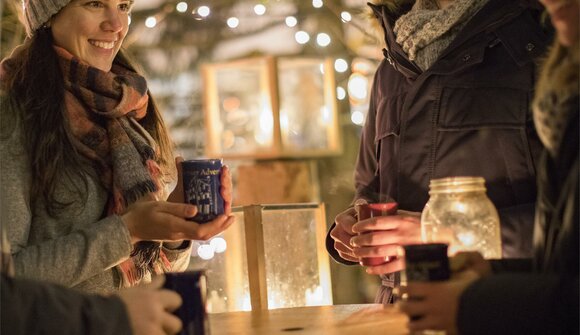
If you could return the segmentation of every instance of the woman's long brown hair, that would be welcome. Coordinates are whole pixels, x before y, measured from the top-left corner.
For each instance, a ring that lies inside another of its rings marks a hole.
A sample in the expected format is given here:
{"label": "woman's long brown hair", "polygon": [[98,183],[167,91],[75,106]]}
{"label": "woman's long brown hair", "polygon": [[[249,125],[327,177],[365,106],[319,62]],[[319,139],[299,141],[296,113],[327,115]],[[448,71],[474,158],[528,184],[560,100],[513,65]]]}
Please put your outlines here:
{"label": "woman's long brown hair", "polygon": [[[55,198],[55,188],[59,179],[64,178],[71,181],[77,193],[86,201],[87,181],[90,164],[76,151],[71,141],[72,136],[65,113],[64,95],[65,91],[63,75],[59,66],[57,55],[53,47],[53,41],[50,28],[41,28],[17,50],[10,63],[10,68],[2,82],[3,89],[8,93],[14,114],[3,121],[3,128],[22,126],[25,149],[29,158],[32,176],[31,185],[31,199],[33,203],[40,200],[44,202],[49,215],[54,216],[70,204],[61,202]],[[149,102],[146,115],[140,122],[158,143],[158,162],[165,176],[173,171],[172,145],[160,113],[149,91]],[[133,69],[135,68],[123,52],[119,52],[114,61]]]}

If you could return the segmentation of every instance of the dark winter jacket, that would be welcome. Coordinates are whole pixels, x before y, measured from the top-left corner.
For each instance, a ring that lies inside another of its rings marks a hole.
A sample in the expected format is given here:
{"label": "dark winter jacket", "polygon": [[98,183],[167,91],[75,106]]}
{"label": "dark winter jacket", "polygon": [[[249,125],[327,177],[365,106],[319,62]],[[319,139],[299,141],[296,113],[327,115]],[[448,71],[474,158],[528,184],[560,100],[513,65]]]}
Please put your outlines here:
{"label": "dark winter jacket", "polygon": [[[427,200],[430,179],[454,176],[482,176],[486,179],[487,193],[500,213],[503,256],[509,258],[531,257],[536,179],[535,165],[540,156],[541,146],[534,129],[530,108],[537,71],[537,62],[551,42],[552,34],[541,18],[542,8],[537,1],[518,1],[491,0],[471,19],[432,66],[424,72],[409,59],[397,43],[393,28],[397,18],[409,10],[413,4],[402,5],[398,14],[391,13],[385,5],[370,5],[384,31],[385,39],[384,58],[375,75],[367,119],[363,129],[355,175],[356,197],[374,201],[396,200],[402,210],[421,212]],[[334,248],[331,239],[327,235],[327,248],[335,260],[345,264],[354,264],[341,259]]]}
{"label": "dark winter jacket", "polygon": [[579,238],[579,211],[580,201],[579,180],[580,176],[579,163],[579,116],[580,106],[577,98],[571,107],[575,111],[567,129],[557,159],[553,159],[546,154],[542,156],[538,169],[538,201],[535,232],[535,254],[536,268],[535,274],[507,273],[490,276],[480,280],[468,287],[461,297],[458,318],[459,333],[468,335],[489,334],[503,335],[520,334],[532,335],[536,334],[567,335],[579,334]]}
{"label": "dark winter jacket", "polygon": [[65,287],[45,282],[11,277],[14,273],[13,264],[10,249],[3,226],[0,226],[0,234],[2,238],[0,242],[0,334],[21,335],[49,334],[76,335],[128,335],[133,334],[125,305],[118,296],[88,295]]}
{"label": "dark winter jacket", "polygon": [[1,299],[1,312],[0,333],[14,335],[54,334],[81,335],[129,335],[133,333],[125,306],[121,300],[115,296],[108,297],[96,295],[83,294],[68,288],[44,282],[13,278],[9,278],[2,274],[0,283]]}

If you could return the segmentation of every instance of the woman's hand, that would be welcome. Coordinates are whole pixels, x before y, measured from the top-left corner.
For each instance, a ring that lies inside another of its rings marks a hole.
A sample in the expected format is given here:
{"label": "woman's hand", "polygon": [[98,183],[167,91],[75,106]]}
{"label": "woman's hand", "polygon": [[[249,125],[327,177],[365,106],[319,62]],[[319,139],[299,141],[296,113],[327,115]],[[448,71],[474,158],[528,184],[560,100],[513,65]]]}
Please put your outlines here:
{"label": "woman's hand", "polygon": [[353,225],[357,222],[355,207],[351,207],[336,216],[335,221],[335,227],[330,232],[330,236],[334,241],[334,247],[340,257],[348,261],[355,262],[359,262],[360,260],[354,253],[350,242],[355,234],[352,230]]}
{"label": "woman's hand", "polygon": [[222,214],[212,221],[200,224],[186,219],[193,217],[197,213],[197,209],[194,205],[188,204],[168,202],[164,201],[145,200],[133,203],[121,217],[130,232],[133,244],[143,240],[176,241],[185,240],[206,240],[218,234],[228,228],[235,220],[234,216]]}
{"label": "woman's hand", "polygon": [[229,216],[232,212],[233,192],[232,180],[229,167],[227,165],[223,165],[221,173],[221,187],[220,191],[223,199],[224,199],[224,214]]}
{"label": "woman's hand", "polygon": [[457,315],[460,298],[466,288],[480,277],[475,271],[464,271],[459,273],[454,274],[450,280],[441,282],[408,282],[406,287],[400,287],[399,290],[402,298],[398,304],[401,310],[411,318],[408,326],[411,333],[416,331],[425,330],[444,330],[450,335],[457,333]]}
{"label": "woman's hand", "polygon": [[388,257],[393,260],[380,265],[367,267],[366,272],[370,274],[384,274],[396,272],[404,269],[404,259],[400,255],[400,246],[407,244],[421,243],[420,213],[409,212],[405,211],[398,211],[396,215],[382,216],[378,216],[363,220],[353,225],[352,230],[356,235],[351,238],[350,243],[354,256],[358,258],[365,257]]}
{"label": "woman's hand", "polygon": [[222,232],[235,222],[235,218],[231,215],[232,197],[232,183],[230,171],[227,166],[222,166],[221,177],[221,194],[224,200],[224,214],[209,222],[201,224],[187,220],[197,213],[196,206],[184,203],[183,176],[181,163],[184,159],[178,155],[175,160],[178,178],[176,186],[166,201],[157,201],[151,195],[146,195],[130,206],[122,216],[122,220],[127,226],[131,235],[133,244],[143,240],[173,241],[192,240],[206,240]]}

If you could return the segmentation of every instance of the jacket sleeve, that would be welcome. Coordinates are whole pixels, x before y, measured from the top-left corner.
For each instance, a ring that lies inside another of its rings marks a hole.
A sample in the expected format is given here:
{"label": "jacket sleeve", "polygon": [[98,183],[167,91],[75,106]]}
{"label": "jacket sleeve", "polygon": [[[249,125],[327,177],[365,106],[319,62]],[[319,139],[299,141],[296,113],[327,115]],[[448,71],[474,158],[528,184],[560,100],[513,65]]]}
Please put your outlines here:
{"label": "jacket sleeve", "polygon": [[71,231],[62,231],[62,235],[54,239],[48,239],[41,243],[35,244],[29,243],[33,219],[35,224],[41,226],[53,219],[49,217],[33,217],[30,193],[31,183],[30,161],[24,150],[21,132],[16,122],[9,122],[7,101],[3,98],[0,105],[1,130],[0,143],[0,212],[0,223],[6,231],[12,250],[15,272],[18,277],[48,281],[66,286],[74,286],[114,266],[126,258],[131,252],[131,242],[129,233],[119,216],[114,215],[96,222],[87,222]]}
{"label": "jacket sleeve", "polygon": [[[170,271],[175,272],[181,272],[186,270],[190,262],[192,246],[192,241],[188,240],[185,240],[180,242],[169,241],[163,242],[163,246],[162,250],[167,259],[170,263]],[[175,188],[177,181],[177,169],[175,166],[170,173],[173,177],[166,185],[165,192],[163,200],[167,200],[168,197]]]}
{"label": "jacket sleeve", "polygon": [[[363,199],[372,202],[377,201],[376,196],[379,192],[379,176],[376,174],[378,165],[376,154],[375,137],[375,127],[376,109],[380,95],[379,86],[377,83],[381,69],[386,64],[384,60],[380,65],[375,74],[371,90],[371,94],[367,116],[362,131],[357,160],[354,174],[355,192],[355,196],[353,202],[358,199]],[[330,236],[330,231],[336,226],[333,222],[327,233],[325,242],[326,248],[330,256],[337,262],[347,265],[356,265],[357,263],[345,260],[340,257],[334,247],[334,242]]]}
{"label": "jacket sleeve", "polygon": [[190,262],[191,256],[190,258],[193,242],[186,240],[176,247],[172,247],[171,244],[165,243],[163,245],[163,252],[171,264],[171,272],[181,272],[186,270]]}
{"label": "jacket sleeve", "polygon": [[355,190],[355,199],[364,199],[370,202],[375,201],[376,196],[379,192],[380,181],[377,173],[378,165],[377,149],[375,144],[377,107],[381,94],[378,83],[380,79],[380,75],[384,66],[388,66],[384,60],[379,66],[375,74],[372,86],[368,112],[362,131],[358,155],[354,174]]}
{"label": "jacket sleeve", "polygon": [[553,275],[531,274],[506,274],[491,276],[480,280],[468,287],[461,297],[457,321],[459,333],[465,335],[493,334],[497,335],[520,334],[578,334],[579,296],[579,283],[578,276],[570,278]]}
{"label": "jacket sleeve", "polygon": [[1,314],[0,333],[15,335],[56,334],[71,335],[75,334],[94,335],[131,335],[132,331],[125,307],[121,300],[115,296],[106,297],[95,295],[87,295],[62,287],[41,282],[9,278],[2,275],[0,288],[1,294]]}

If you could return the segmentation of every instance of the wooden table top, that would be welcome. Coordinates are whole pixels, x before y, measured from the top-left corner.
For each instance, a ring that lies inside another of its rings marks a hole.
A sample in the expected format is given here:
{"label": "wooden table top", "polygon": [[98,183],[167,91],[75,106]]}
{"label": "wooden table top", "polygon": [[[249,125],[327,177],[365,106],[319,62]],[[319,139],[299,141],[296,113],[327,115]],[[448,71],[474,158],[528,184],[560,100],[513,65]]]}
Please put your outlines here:
{"label": "wooden table top", "polygon": [[364,304],[360,305],[338,305],[305,307],[278,309],[258,312],[236,312],[209,314],[210,328],[211,335],[337,335],[405,335],[409,334],[406,327],[407,317],[394,307],[377,304]]}

